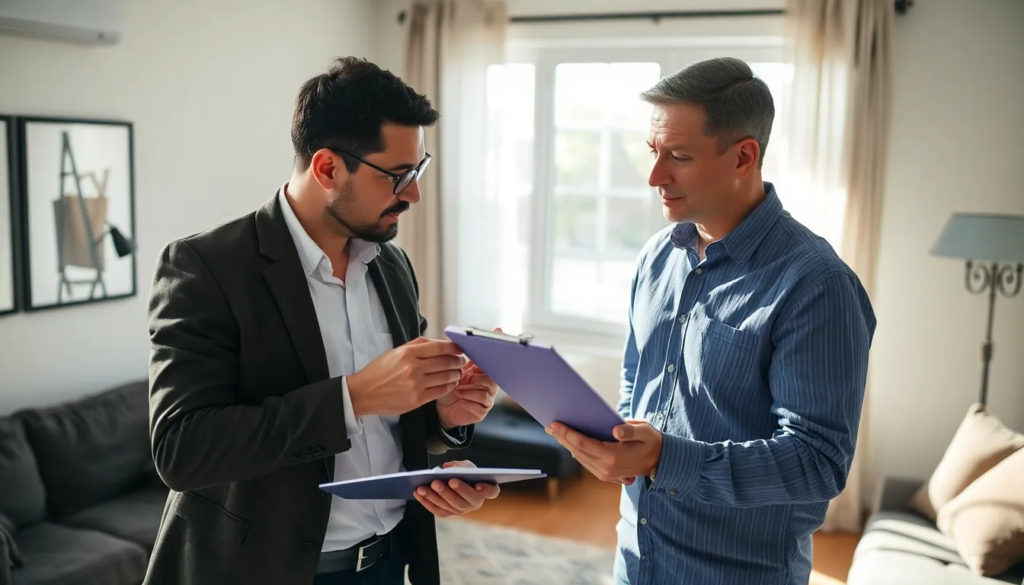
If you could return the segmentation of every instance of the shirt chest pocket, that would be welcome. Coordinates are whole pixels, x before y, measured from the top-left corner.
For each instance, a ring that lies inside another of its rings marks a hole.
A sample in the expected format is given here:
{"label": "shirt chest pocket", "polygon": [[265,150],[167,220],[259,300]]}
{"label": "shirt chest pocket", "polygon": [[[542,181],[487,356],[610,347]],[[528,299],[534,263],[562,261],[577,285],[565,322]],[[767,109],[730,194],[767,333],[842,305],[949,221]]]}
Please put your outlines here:
{"label": "shirt chest pocket", "polygon": [[718,321],[705,318],[691,320],[685,336],[683,356],[692,391],[705,391],[713,396],[724,391],[747,387],[757,382],[757,356],[760,339],[757,334],[735,328]]}

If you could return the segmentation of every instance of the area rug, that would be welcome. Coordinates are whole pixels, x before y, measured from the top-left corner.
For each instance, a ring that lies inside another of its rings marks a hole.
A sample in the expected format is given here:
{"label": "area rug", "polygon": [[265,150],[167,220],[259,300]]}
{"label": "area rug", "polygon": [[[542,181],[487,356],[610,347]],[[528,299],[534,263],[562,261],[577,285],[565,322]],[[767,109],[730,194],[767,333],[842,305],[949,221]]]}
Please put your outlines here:
{"label": "area rug", "polygon": [[493,525],[463,520],[437,520],[437,529],[442,584],[453,585],[611,585],[615,551],[575,542],[552,538]]}

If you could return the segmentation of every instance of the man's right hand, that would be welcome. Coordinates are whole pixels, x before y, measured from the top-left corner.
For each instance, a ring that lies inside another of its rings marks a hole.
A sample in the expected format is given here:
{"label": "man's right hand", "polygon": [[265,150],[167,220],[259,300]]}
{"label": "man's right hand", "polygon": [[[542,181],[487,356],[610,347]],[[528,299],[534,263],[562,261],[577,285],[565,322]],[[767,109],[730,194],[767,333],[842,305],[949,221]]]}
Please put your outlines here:
{"label": "man's right hand", "polygon": [[400,415],[413,410],[450,392],[458,385],[461,375],[461,369],[466,362],[461,350],[451,341],[430,340],[420,337],[402,346],[386,352],[355,374],[347,376],[347,384],[354,414],[357,418],[366,415],[391,416]]}

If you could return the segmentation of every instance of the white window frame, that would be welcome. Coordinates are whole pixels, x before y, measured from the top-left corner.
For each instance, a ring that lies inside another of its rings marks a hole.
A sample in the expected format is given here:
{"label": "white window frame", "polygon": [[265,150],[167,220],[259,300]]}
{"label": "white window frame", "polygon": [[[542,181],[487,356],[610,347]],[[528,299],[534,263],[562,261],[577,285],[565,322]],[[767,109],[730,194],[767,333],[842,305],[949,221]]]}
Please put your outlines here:
{"label": "white window frame", "polygon": [[[555,66],[563,63],[658,62],[662,78],[694,62],[726,55],[736,57],[749,62],[782,61],[785,55],[780,37],[767,36],[730,39],[705,39],[705,44],[691,44],[699,41],[688,39],[680,46],[667,40],[653,46],[646,42],[638,42],[638,46],[623,46],[621,39],[611,44],[607,39],[579,40],[567,45],[561,42],[527,41],[510,43],[507,62],[534,64],[535,79],[533,192],[530,197],[530,243],[528,255],[529,287],[523,319],[523,329],[557,342],[617,349],[628,330],[627,325],[599,320],[556,314],[550,309],[549,296],[552,284],[549,276],[554,257],[552,205],[554,198],[554,84]],[[661,215],[661,205],[654,205],[653,209],[665,226],[669,224]]]}

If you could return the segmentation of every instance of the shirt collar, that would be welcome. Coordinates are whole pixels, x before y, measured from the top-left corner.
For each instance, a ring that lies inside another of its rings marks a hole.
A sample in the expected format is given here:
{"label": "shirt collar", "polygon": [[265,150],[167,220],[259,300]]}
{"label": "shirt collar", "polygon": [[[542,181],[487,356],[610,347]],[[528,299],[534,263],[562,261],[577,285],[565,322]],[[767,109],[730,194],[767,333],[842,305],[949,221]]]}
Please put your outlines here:
{"label": "shirt collar", "polygon": [[[279,191],[278,198],[287,227],[295,244],[304,272],[307,277],[311,276],[321,264],[330,267],[330,260],[320,247],[315,243],[302,226],[294,212],[285,194],[288,183],[285,183]],[[359,239],[351,238],[349,244],[351,256],[366,264],[372,261],[381,251],[378,244]]]}
{"label": "shirt collar", "polygon": [[[772,183],[764,182],[766,195],[762,202],[735,228],[720,240],[720,244],[733,259],[742,264],[748,261],[782,213],[783,208]],[[671,241],[678,248],[686,249],[695,253],[698,236],[696,226],[692,223],[681,223],[672,228]],[[716,245],[712,243],[709,247]]]}

